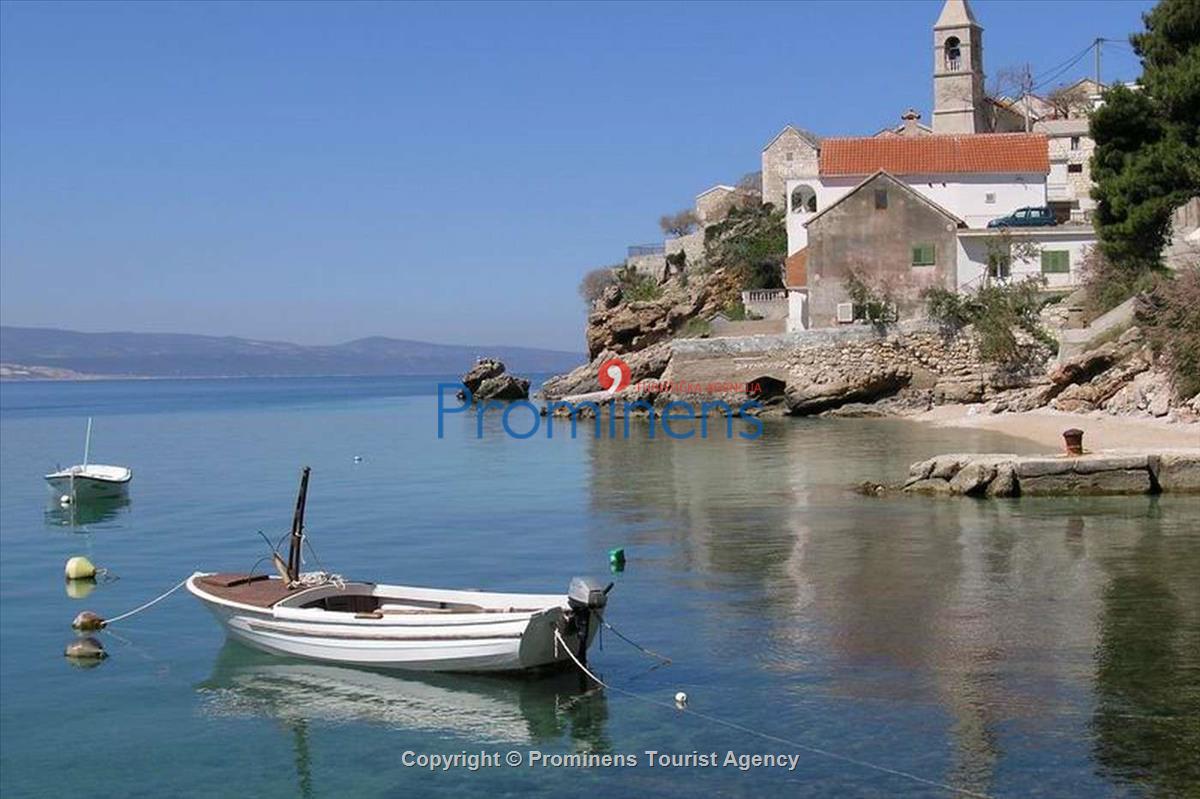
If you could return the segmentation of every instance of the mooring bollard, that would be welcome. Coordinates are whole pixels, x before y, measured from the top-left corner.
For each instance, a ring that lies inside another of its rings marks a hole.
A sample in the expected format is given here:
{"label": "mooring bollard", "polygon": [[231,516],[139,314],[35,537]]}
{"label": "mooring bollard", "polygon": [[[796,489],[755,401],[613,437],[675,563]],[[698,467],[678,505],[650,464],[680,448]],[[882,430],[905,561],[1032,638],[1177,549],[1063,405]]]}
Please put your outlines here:
{"label": "mooring bollard", "polygon": [[1083,444],[1082,442],[1084,431],[1075,428],[1071,428],[1063,432],[1067,456],[1079,456],[1083,454]]}

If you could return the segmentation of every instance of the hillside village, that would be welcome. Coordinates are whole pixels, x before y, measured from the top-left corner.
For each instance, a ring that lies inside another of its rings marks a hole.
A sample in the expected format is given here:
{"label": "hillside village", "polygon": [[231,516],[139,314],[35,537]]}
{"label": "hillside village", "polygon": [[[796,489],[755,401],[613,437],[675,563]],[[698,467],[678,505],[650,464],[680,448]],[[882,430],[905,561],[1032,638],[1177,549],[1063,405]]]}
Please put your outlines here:
{"label": "hillside village", "polygon": [[[810,385],[845,384],[846,392],[814,407],[822,411],[855,401],[918,393],[905,404],[921,408],[940,401],[992,401],[995,410],[1011,392],[1045,382],[1047,363],[1057,351],[1060,361],[1081,355],[1092,342],[1126,333],[1125,351],[1137,351],[1133,301],[1096,320],[1086,320],[1080,288],[1097,236],[1092,223],[1090,114],[1102,104],[1102,83],[1089,77],[1047,92],[993,97],[985,89],[983,28],[967,0],[946,0],[931,30],[933,108],[927,125],[917,109],[903,110],[896,125],[866,135],[821,137],[797,125],[786,124],[761,150],[761,172],[732,185],[718,184],[697,195],[693,210],[663,220],[665,242],[631,247],[623,266],[593,285],[587,337],[593,363],[616,354],[629,360],[635,381],[666,376],[753,379],[794,395]],[[1020,324],[1008,348],[1022,357],[997,359],[969,340],[952,342],[929,331],[946,328],[930,319],[930,296],[966,297],[989,287],[1029,286],[1041,310],[1037,324]],[[1173,252],[1195,255],[1200,199],[1177,212]],[[594,370],[584,367],[545,385],[544,394],[557,398],[595,390]],[[1144,379],[1144,395],[1169,393],[1162,376]],[[849,360],[859,377],[844,374],[846,348],[867,348]],[[880,378],[876,368],[896,372],[895,348],[910,352],[894,375]],[[1115,391],[1093,403],[1075,404],[1076,411],[1103,408]],[[799,350],[816,352],[805,364],[794,363]],[[1146,395],[1131,404],[1149,408]]]}

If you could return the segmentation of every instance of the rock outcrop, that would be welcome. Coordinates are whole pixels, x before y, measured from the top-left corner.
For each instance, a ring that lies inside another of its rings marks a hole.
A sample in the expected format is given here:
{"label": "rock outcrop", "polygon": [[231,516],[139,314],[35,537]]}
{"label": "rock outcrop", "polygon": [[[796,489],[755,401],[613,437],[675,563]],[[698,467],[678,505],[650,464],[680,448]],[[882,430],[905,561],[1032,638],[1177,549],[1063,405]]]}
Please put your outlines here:
{"label": "rock outcrop", "polygon": [[558,399],[569,396],[592,393],[604,390],[599,382],[600,366],[611,358],[620,357],[630,369],[631,384],[635,386],[641,382],[661,378],[671,357],[670,345],[664,342],[630,354],[621,354],[608,350],[602,351],[589,363],[579,367],[567,374],[552,377],[543,384],[541,391],[546,399]]}
{"label": "rock outcrop", "polygon": [[795,415],[811,415],[842,406],[854,402],[870,402],[885,396],[894,394],[907,384],[912,376],[910,371],[903,368],[892,367],[861,371],[842,372],[834,371],[821,374],[811,381],[797,385],[789,384],[785,390],[785,403],[788,413]]}
{"label": "rock outcrop", "polygon": [[[482,358],[460,379],[464,386],[469,390],[474,401],[497,400],[517,400],[528,399],[529,393],[530,381],[507,373],[505,365],[499,360],[488,358]],[[465,400],[466,396],[461,390],[458,394],[459,400]]]}

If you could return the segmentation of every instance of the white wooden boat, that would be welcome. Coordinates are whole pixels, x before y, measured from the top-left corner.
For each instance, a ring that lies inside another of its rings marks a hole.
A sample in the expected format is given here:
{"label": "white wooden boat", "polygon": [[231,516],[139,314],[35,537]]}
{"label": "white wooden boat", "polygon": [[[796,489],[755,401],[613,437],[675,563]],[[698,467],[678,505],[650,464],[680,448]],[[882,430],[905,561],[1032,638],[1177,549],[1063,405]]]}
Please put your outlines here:
{"label": "white wooden boat", "polygon": [[92,419],[88,418],[83,463],[65,468],[60,468],[44,477],[53,493],[70,501],[81,501],[122,497],[127,495],[129,484],[132,478],[132,469],[122,466],[89,463]]}
{"label": "white wooden boat", "polygon": [[286,565],[278,554],[272,556],[279,574],[195,573],[185,585],[216,616],[231,637],[265,652],[325,662],[422,671],[482,672],[525,670],[570,663],[567,648],[583,662],[600,622],[610,588],[589,579],[573,578],[566,594],[491,593],[357,582],[323,574],[300,574],[300,549],[303,543],[303,516],[309,470],[304,468]]}

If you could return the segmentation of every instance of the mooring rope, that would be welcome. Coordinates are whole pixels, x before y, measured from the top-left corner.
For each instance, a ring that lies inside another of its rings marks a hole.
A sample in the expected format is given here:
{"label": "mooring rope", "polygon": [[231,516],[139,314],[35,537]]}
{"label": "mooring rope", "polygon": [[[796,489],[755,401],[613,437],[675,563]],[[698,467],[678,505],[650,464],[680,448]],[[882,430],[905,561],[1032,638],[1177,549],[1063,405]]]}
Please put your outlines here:
{"label": "mooring rope", "polygon": [[596,683],[603,687],[656,706],[690,714],[699,718],[742,732],[804,751],[913,781],[955,793],[980,799],[994,799],[990,795],[921,777],[917,775],[797,742],[764,732],[715,716],[691,709],[681,704],[671,704],[608,684],[601,680],[577,658],[559,632],[555,629],[556,646],[560,644],[577,667]]}
{"label": "mooring rope", "polygon": [[166,598],[185,585],[192,576],[189,576],[164,593],[155,598],[132,610],[125,613],[104,621],[104,626],[106,627],[116,622],[132,616],[156,604]]}
{"label": "mooring rope", "polygon": [[310,588],[328,584],[332,585],[339,590],[345,590],[345,579],[339,574],[322,571],[312,572],[301,573],[296,580],[290,582],[288,587],[295,588]]}
{"label": "mooring rope", "polygon": [[645,654],[660,661],[665,664],[670,664],[673,662],[671,658],[644,647],[629,638],[623,634],[607,621],[602,619],[602,626],[615,634],[619,638]]}

